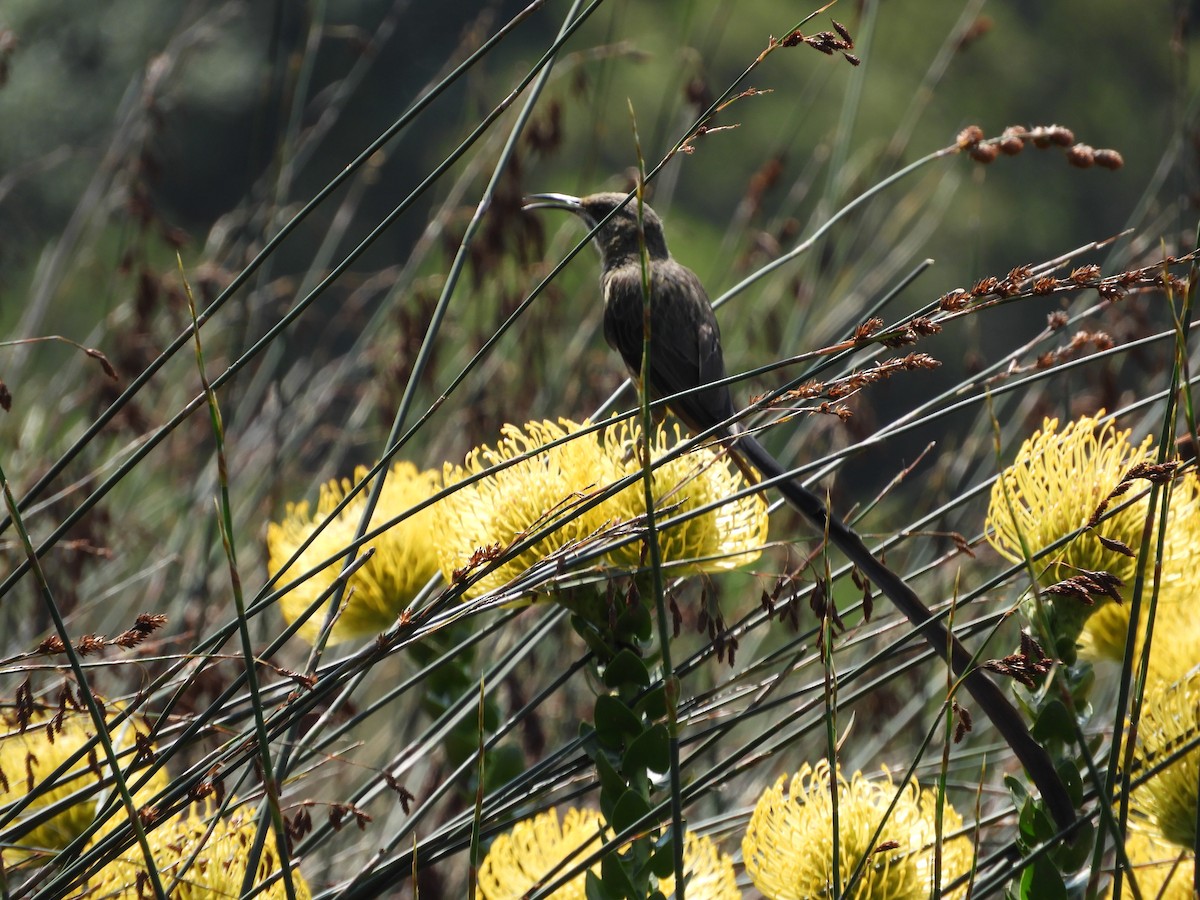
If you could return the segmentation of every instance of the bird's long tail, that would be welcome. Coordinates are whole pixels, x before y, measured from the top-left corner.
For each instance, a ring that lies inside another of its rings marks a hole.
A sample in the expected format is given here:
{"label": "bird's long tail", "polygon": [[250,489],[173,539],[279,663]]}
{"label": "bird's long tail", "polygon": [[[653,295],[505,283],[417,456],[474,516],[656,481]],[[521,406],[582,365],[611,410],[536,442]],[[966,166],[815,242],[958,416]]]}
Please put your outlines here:
{"label": "bird's long tail", "polygon": [[951,668],[1024,766],[1058,825],[1064,829],[1073,825],[1076,819],[1075,808],[1048,754],[1032,737],[1023,719],[996,683],[974,664],[972,655],[918,597],[902,578],[878,560],[855,531],[838,518],[829,515],[824,503],[795,479],[786,477],[786,470],[752,435],[740,434],[731,448],[773,484],[790,504],[810,521],[901,611]]}

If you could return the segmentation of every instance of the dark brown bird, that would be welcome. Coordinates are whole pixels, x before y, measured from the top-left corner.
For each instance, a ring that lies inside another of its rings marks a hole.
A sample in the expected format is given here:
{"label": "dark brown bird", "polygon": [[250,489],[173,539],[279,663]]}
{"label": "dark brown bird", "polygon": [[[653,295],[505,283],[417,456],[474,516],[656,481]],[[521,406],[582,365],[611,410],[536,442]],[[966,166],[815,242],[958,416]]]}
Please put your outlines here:
{"label": "dark brown bird", "polygon": [[830,516],[822,501],[795,479],[786,478],[786,471],[754,437],[733,422],[737,412],[727,385],[718,383],[726,378],[719,327],[707,294],[697,275],[670,257],[660,216],[643,204],[640,223],[636,203],[620,193],[599,193],[580,198],[561,194],[537,194],[530,197],[525,209],[556,208],[576,213],[591,229],[604,222],[594,237],[602,256],[601,289],[605,306],[604,333],[608,344],[619,353],[633,377],[640,380],[644,347],[644,310],[641,253],[643,241],[650,264],[650,331],[647,384],[652,400],[666,400],[669,408],[694,434],[710,432],[729,441],[731,451],[771,481],[789,503],[832,541],[877,588],[893,602],[951,667],[1026,768],[1060,827],[1067,828],[1075,822],[1075,808],[1047,753],[1031,736],[1024,721],[997,685],[972,662],[972,656],[900,577],[875,558],[856,532],[838,518]]}

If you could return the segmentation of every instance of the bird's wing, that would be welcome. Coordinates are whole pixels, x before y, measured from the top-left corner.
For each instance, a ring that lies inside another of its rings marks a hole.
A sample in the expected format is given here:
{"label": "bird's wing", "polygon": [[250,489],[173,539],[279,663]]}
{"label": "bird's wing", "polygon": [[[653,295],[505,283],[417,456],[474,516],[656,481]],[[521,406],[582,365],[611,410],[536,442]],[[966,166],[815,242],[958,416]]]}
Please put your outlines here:
{"label": "bird's wing", "polygon": [[[726,375],[718,323],[704,288],[693,272],[673,261],[659,261],[654,264],[649,383],[653,399],[669,397],[692,388],[722,380]],[[621,355],[630,371],[636,375],[640,372],[643,346],[640,272],[630,270],[605,284],[606,298],[605,334],[608,341]],[[733,415],[734,408],[728,386],[722,385],[680,397],[670,403],[670,409],[694,432],[699,432]]]}

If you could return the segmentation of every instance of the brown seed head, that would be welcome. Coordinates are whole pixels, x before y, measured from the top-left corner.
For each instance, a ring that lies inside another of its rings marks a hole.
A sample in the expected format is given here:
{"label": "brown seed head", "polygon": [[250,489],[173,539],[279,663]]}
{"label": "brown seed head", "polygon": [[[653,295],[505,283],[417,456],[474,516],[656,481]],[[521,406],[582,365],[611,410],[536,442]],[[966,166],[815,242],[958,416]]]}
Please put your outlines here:
{"label": "brown seed head", "polygon": [[1011,156],[1019,154],[1024,149],[1024,129],[1014,126],[1010,126],[1004,130],[1000,138],[999,145],[999,149],[1003,154]]}
{"label": "brown seed head", "polygon": [[966,149],[976,145],[985,138],[983,130],[978,125],[970,125],[965,128],[957,135],[956,144],[960,149]]}
{"label": "brown seed head", "polygon": [[1051,125],[1048,130],[1048,134],[1052,143],[1061,147],[1068,147],[1075,143],[1075,137],[1073,132],[1069,129],[1065,127],[1056,125]]}
{"label": "brown seed head", "polygon": [[1095,149],[1085,144],[1074,144],[1067,150],[1066,155],[1068,163],[1079,168],[1090,168],[1095,162]]}
{"label": "brown seed head", "polygon": [[980,143],[968,148],[967,152],[971,159],[984,165],[989,164],[996,159],[1000,151],[997,145],[992,143]]}

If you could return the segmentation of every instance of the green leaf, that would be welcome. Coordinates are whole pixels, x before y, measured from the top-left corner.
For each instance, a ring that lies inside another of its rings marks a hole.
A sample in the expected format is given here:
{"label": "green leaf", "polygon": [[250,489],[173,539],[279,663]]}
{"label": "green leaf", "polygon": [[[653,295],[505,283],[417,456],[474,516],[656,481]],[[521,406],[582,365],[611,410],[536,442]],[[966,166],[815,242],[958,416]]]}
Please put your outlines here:
{"label": "green leaf", "polygon": [[1093,850],[1095,838],[1095,828],[1091,820],[1083,819],[1078,825],[1070,840],[1061,841],[1052,851],[1052,857],[1062,872],[1073,872],[1079,870],[1088,862]]}
{"label": "green leaf", "polygon": [[667,713],[666,697],[665,688],[660,685],[651,690],[636,702],[634,709],[636,713],[649,720],[659,719],[665,717]]}
{"label": "green leaf", "polygon": [[666,726],[661,724],[650,727],[635,738],[629,746],[622,760],[622,769],[628,776],[632,776],[634,772],[648,770],[662,775],[670,770],[670,752],[669,735]]}
{"label": "green leaf", "polygon": [[1051,840],[1057,833],[1057,827],[1041,804],[1029,797],[1023,805],[1020,811],[1018,823],[1020,833],[1027,846],[1033,845]]}
{"label": "green leaf", "polygon": [[596,698],[594,714],[598,740],[605,745],[613,748],[623,746],[627,739],[642,733],[643,727],[641,719],[621,701],[612,695],[602,695]]}
{"label": "green leaf", "polygon": [[636,653],[626,648],[617,653],[605,667],[603,679],[606,686],[615,689],[622,686],[631,685],[643,688],[649,686],[651,680],[649,671],[645,663]]}
{"label": "green leaf", "polygon": [[1065,760],[1058,764],[1057,769],[1072,802],[1078,808],[1083,804],[1083,784],[1081,775],[1075,763]]}
{"label": "green leaf", "polygon": [[629,635],[640,641],[648,641],[652,634],[652,620],[648,608],[643,604],[638,603],[631,607],[626,607],[625,611],[618,617],[616,629],[619,634]]}
{"label": "green leaf", "polygon": [[584,618],[578,615],[571,615],[571,622],[572,626],[592,652],[602,659],[606,658],[611,652],[611,647],[605,636],[593,625]]}
{"label": "green leaf", "polygon": [[626,781],[613,764],[606,756],[600,755],[595,758],[595,763],[601,787],[600,798],[601,811],[607,821],[612,822],[612,815],[619,800],[628,789]]}
{"label": "green leaf", "polygon": [[1059,870],[1045,857],[1039,857],[1023,870],[1020,881],[1020,897],[1024,900],[1067,900],[1068,896],[1065,884]]}
{"label": "green leaf", "polygon": [[1069,711],[1063,703],[1055,698],[1047,702],[1037,716],[1031,731],[1032,736],[1039,741],[1057,740],[1067,744],[1073,743],[1076,733],[1076,726]]}
{"label": "green leaf", "polygon": [[601,864],[602,876],[606,889],[611,893],[607,896],[630,898],[638,897],[638,893],[629,874],[625,869],[622,858],[617,854],[613,853],[604,857]]}
{"label": "green leaf", "polygon": [[1028,790],[1023,782],[1012,775],[1005,775],[1004,778],[1005,783],[1013,797],[1015,807],[1021,807],[1030,796]]}
{"label": "green leaf", "polygon": [[593,871],[589,870],[586,874],[585,879],[585,892],[586,900],[618,900],[617,895],[610,893],[604,881]]}
{"label": "green leaf", "polygon": [[671,829],[667,828],[655,843],[655,850],[650,860],[650,867],[653,874],[660,879],[674,875],[674,843]]}
{"label": "green leaf", "polygon": [[651,808],[649,801],[634,790],[627,790],[621,796],[614,809],[612,816],[608,820],[614,831],[620,832],[632,826],[641,820],[650,812]]}

